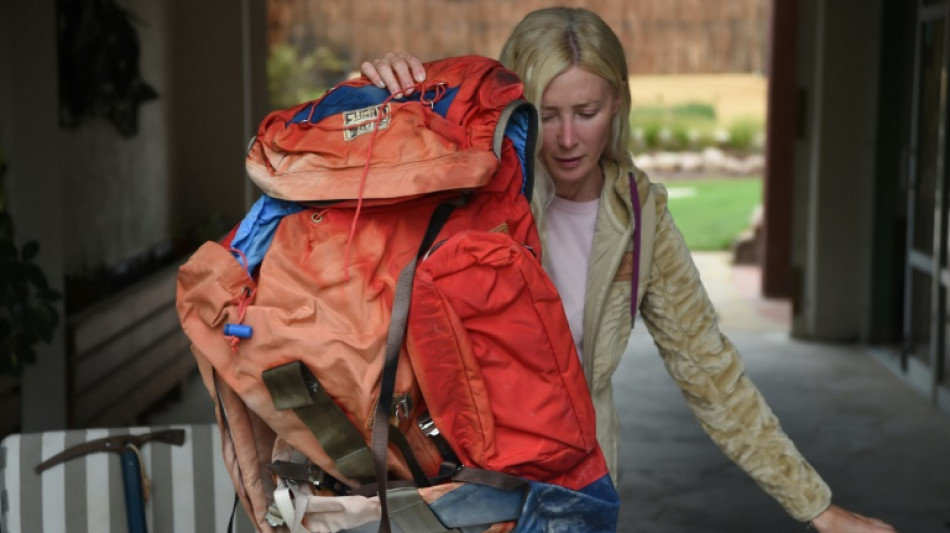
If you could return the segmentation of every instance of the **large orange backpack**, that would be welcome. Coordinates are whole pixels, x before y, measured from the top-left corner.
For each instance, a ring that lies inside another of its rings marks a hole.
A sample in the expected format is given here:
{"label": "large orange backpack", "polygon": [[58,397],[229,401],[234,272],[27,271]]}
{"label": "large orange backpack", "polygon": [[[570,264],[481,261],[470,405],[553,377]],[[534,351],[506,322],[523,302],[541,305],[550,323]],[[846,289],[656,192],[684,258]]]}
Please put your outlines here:
{"label": "large orange backpack", "polygon": [[177,306],[205,384],[215,401],[226,460],[241,503],[260,531],[444,531],[454,528],[535,531],[569,523],[588,531],[613,531],[618,501],[595,437],[595,417],[583,373],[557,292],[540,267],[540,244],[529,206],[537,119],[517,77],[492,60],[471,56],[428,63],[428,80],[410,97],[398,100],[361,78],[340,84],[318,100],[268,115],[247,154],[248,174],[264,193],[242,222],[221,242],[205,242],[179,271]]}

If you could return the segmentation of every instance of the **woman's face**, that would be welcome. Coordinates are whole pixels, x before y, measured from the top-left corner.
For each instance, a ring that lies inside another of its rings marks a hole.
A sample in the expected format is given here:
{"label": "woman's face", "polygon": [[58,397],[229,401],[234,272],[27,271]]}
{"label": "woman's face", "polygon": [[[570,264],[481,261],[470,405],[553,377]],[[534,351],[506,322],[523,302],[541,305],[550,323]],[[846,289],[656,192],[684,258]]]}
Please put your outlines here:
{"label": "woman's face", "polygon": [[573,65],[555,77],[544,90],[540,108],[542,127],[542,141],[541,160],[554,182],[557,195],[575,201],[598,199],[603,180],[599,162],[609,139],[612,120],[616,114],[620,103],[619,97],[604,78]]}

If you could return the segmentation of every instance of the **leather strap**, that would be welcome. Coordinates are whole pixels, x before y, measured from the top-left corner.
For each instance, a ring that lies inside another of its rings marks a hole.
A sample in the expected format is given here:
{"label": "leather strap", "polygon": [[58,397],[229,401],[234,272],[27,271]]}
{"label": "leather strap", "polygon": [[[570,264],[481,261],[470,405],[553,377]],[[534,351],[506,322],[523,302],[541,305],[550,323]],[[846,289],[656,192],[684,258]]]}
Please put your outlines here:
{"label": "leather strap", "polygon": [[110,452],[123,453],[130,445],[138,447],[153,441],[180,446],[184,443],[185,433],[184,429],[170,429],[139,435],[121,435],[102,438],[72,446],[34,467],[34,472],[38,474],[51,467],[78,457],[97,452]]}
{"label": "leather strap", "polygon": [[432,485],[415,456],[407,439],[403,433],[394,425],[390,425],[389,436],[389,442],[397,447],[404,458],[409,468],[416,486],[421,487],[427,487]]}
{"label": "leather strap", "polygon": [[631,281],[631,317],[635,319],[637,309],[637,305],[639,285],[639,278],[641,238],[641,229],[642,221],[640,199],[633,172],[628,174],[634,217],[633,254],[633,275]]}
{"label": "leather strap", "polygon": [[432,245],[441,230],[456,207],[455,203],[443,203],[436,207],[431,217],[425,234],[416,255],[402,271],[398,277],[389,327],[386,342],[385,359],[380,381],[380,392],[375,410],[371,445],[376,475],[377,492],[380,498],[381,514],[379,533],[392,533],[387,498],[387,456],[390,426],[390,408],[394,392],[398,358],[405,338],[415,269],[418,261]]}
{"label": "leather strap", "polygon": [[516,490],[529,488],[528,482],[521,478],[496,471],[477,469],[465,467],[460,467],[458,471],[451,477],[453,481],[467,482],[472,483],[489,486],[503,490]]}
{"label": "leather strap", "polygon": [[229,533],[233,533],[234,529],[234,520],[239,501],[239,495],[235,490],[235,494],[234,498],[226,532]]}
{"label": "leather strap", "polygon": [[371,480],[374,474],[372,456],[361,435],[342,410],[329,396],[308,368],[299,360],[263,371],[262,378],[278,410],[292,409],[318,440],[321,446],[330,457],[343,475],[362,483]]}

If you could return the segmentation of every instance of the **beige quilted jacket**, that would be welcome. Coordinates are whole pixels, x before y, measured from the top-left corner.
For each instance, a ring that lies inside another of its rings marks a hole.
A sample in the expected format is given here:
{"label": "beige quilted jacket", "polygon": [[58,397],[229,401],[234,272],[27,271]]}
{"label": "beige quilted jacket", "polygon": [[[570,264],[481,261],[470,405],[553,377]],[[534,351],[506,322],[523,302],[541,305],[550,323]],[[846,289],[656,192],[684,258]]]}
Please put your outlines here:
{"label": "beige quilted jacket", "polygon": [[[797,520],[809,521],[830,506],[831,491],[782,430],[780,424],[752,382],[745,376],[743,364],[734,346],[720,333],[714,309],[704,290],[688,250],[667,209],[667,193],[663,186],[651,183],[645,173],[634,168],[642,209],[641,251],[638,298],[639,310],[669,373],[680,388],[690,409],[716,444]],[[597,433],[612,475],[616,481],[619,422],[614,406],[611,379],[628,342],[631,326],[630,302],[632,271],[632,212],[627,171],[607,165],[591,259],[585,308],[583,349],[585,370],[597,415]]]}

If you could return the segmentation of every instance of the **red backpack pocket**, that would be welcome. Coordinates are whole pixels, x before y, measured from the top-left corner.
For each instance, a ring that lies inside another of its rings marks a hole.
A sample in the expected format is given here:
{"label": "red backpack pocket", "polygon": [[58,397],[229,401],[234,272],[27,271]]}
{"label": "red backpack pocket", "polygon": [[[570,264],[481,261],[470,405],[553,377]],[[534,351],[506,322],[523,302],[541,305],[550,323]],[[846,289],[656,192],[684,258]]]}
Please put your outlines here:
{"label": "red backpack pocket", "polygon": [[577,490],[607,473],[596,439],[594,412],[581,365],[557,291],[530,250],[503,233],[463,231],[438,244],[416,269],[407,337],[407,348],[431,416],[463,464],[562,485]]}

